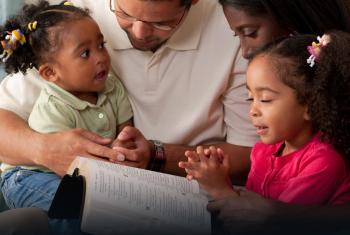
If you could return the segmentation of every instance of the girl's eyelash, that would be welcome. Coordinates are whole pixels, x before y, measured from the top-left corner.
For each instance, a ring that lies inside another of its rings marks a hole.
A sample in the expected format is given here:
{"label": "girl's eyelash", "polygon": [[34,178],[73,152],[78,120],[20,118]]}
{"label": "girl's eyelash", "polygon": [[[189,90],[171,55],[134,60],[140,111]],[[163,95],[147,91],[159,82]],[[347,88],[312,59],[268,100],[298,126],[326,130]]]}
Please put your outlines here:
{"label": "girl's eyelash", "polygon": [[[267,103],[273,101],[271,100],[259,100],[260,102]],[[251,102],[255,100],[252,98],[247,98],[246,100],[247,102]]]}

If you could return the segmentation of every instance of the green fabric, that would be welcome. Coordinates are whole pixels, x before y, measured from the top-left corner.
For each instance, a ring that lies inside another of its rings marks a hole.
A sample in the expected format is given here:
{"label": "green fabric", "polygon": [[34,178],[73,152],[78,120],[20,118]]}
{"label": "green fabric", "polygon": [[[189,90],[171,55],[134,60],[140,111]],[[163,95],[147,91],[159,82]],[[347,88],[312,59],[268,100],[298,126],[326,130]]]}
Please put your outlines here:
{"label": "green fabric", "polygon": [[132,115],[131,108],[124,89],[119,80],[109,77],[106,86],[106,90],[100,94],[96,105],[81,100],[63,89],[52,83],[47,83],[47,84],[42,91],[30,115],[28,122],[31,128],[41,133],[51,133],[74,128],[84,128],[100,135],[104,137],[113,138],[116,136],[117,125],[122,123],[130,119]]}
{"label": "green fabric", "polygon": [[[118,125],[124,123],[132,118],[132,110],[124,88],[119,80],[110,75],[109,76],[106,83],[106,87],[105,91],[99,94],[96,105],[85,101],[81,100],[53,83],[48,82],[41,92],[38,99],[35,104],[28,120],[29,126],[36,131],[42,133],[52,133],[74,128],[83,128],[104,137],[115,139]],[[23,168],[33,170],[49,171],[48,169],[36,166],[22,166]],[[3,171],[8,170],[15,167],[7,164],[2,164],[1,169]]]}

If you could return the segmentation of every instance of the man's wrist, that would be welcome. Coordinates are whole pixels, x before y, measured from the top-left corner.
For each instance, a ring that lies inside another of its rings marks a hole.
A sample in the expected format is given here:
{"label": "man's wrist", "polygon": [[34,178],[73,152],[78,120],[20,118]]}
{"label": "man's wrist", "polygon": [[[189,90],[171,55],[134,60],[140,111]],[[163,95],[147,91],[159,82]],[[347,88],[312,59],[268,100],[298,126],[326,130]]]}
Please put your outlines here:
{"label": "man's wrist", "polygon": [[163,168],[165,164],[166,160],[165,152],[163,143],[157,140],[150,140],[151,150],[151,154],[149,163],[147,169],[160,172]]}
{"label": "man's wrist", "polygon": [[34,164],[37,165],[41,165],[46,167],[42,158],[42,156],[49,156],[50,152],[49,150],[50,148],[48,143],[49,143],[48,139],[50,134],[35,133],[35,136],[32,136],[35,141],[35,142],[37,145],[36,150],[35,157],[32,158]]}

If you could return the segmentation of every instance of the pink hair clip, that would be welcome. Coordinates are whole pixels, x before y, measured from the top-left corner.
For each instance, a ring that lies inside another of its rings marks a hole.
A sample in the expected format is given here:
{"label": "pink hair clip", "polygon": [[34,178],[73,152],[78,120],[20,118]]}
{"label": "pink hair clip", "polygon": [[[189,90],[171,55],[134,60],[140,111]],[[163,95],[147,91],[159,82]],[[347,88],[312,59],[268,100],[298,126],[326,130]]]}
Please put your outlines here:
{"label": "pink hair clip", "polygon": [[325,34],[321,37],[317,36],[318,43],[314,42],[312,42],[312,45],[307,47],[307,49],[310,54],[309,59],[308,57],[307,62],[311,68],[312,67],[315,65],[315,60],[316,62],[319,58],[321,51],[321,49],[327,45],[330,41],[331,40],[329,35]]}

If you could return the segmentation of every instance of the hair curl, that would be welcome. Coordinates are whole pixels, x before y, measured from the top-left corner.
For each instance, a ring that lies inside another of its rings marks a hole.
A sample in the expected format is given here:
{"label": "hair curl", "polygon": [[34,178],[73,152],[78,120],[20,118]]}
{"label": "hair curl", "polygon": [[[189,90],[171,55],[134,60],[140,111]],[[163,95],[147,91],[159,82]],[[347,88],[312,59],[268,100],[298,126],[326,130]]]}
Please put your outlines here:
{"label": "hair curl", "polygon": [[267,45],[254,54],[253,59],[258,56],[263,55],[268,55],[278,74],[283,83],[295,90],[296,97],[299,103],[307,105],[313,128],[313,130],[319,132],[322,140],[333,145],[334,148],[350,162],[350,106],[349,102],[350,92],[350,71],[348,66],[350,63],[350,34],[342,31],[333,31],[329,33],[331,38],[331,42],[321,49],[320,55],[314,66],[310,67],[306,60],[310,55],[307,48],[313,41],[317,41],[315,36],[307,35],[294,36],[278,40]]}
{"label": "hair curl", "polygon": [[[24,5],[19,14],[8,19],[3,26],[0,26],[0,31],[3,36],[8,31],[19,29],[24,33],[27,42],[25,44],[17,46],[13,52],[13,53],[4,64],[7,73],[15,73],[20,71],[24,73],[30,68],[36,67],[37,69],[40,64],[50,60],[60,45],[60,30],[63,30],[62,24],[68,22],[86,17],[90,17],[88,9],[83,9],[70,5],[64,5],[65,1],[57,5],[50,5],[46,0],[41,0],[36,4],[28,4]],[[37,21],[37,28],[33,31],[28,31],[28,23]]]}
{"label": "hair curl", "polygon": [[350,159],[350,106],[349,102],[350,92],[350,72],[349,68],[350,60],[350,34],[338,31],[330,32],[331,41],[327,46],[322,49],[319,62],[315,64],[316,68],[315,80],[313,84],[313,88],[309,104],[309,109],[313,119],[322,135],[323,139],[329,142],[341,153]]}

